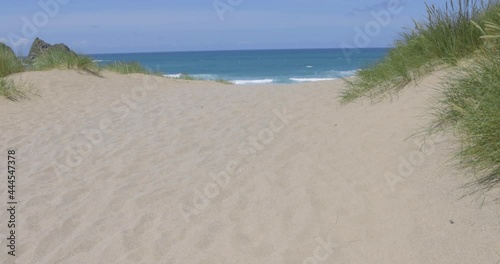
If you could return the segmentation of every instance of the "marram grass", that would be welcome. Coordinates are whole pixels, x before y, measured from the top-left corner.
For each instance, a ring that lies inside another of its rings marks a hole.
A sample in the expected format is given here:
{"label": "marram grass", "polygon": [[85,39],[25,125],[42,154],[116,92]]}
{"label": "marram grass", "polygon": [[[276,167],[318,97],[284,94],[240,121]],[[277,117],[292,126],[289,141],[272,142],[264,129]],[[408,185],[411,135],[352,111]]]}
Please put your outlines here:
{"label": "marram grass", "polygon": [[12,80],[5,78],[6,76],[24,71],[24,67],[21,61],[4,45],[0,45],[0,97],[4,97],[13,100],[17,100],[24,97],[24,93],[19,90],[17,86]]}
{"label": "marram grass", "polygon": [[[485,34],[482,38],[487,40],[485,47],[481,50],[476,58],[468,65],[463,67],[445,84],[442,97],[438,99],[435,105],[436,120],[432,127],[432,131],[447,129],[452,130],[458,138],[461,145],[457,153],[457,157],[460,162],[460,166],[476,176],[469,186],[474,187],[478,190],[490,189],[500,184],[500,48],[500,23],[491,21],[485,24],[484,30]],[[500,20],[500,12],[497,16]]]}
{"label": "marram grass", "polygon": [[[202,80],[204,79],[197,78],[191,75],[182,73],[178,78],[174,78],[176,79],[187,80]],[[233,85],[234,83],[230,81],[226,80],[222,78],[218,78],[214,80],[213,81],[224,84],[229,85]]]}
{"label": "marram grass", "polygon": [[225,79],[221,78],[219,78],[214,81],[216,82],[228,85],[233,85],[234,83]]}
{"label": "marram grass", "polygon": [[500,11],[499,1],[493,0],[488,3],[476,0],[452,0],[442,9],[438,8],[433,5],[427,6],[427,19],[422,23],[415,22],[414,28],[410,32],[402,34],[401,40],[396,41],[395,46],[383,60],[368,68],[360,71],[354,78],[346,80],[347,88],[341,93],[340,100],[345,103],[353,101],[362,97],[369,97],[373,99],[379,99],[398,92],[411,82],[415,82],[432,72],[440,65],[456,66],[462,59],[474,56],[475,52],[482,47],[483,43],[481,37],[484,33],[472,22],[474,21],[482,27],[487,21],[491,22],[500,21],[495,14]]}
{"label": "marram grass", "polygon": [[181,73],[178,78],[174,78],[176,79],[187,80],[202,80],[191,75],[183,73]]}
{"label": "marram grass", "polygon": [[0,77],[4,77],[14,73],[16,73],[24,71],[24,67],[22,63],[6,46],[0,45]]}
{"label": "marram grass", "polygon": [[369,68],[359,71],[356,77],[346,80],[347,86],[340,98],[342,102],[350,102],[363,97],[379,99],[398,92],[411,82],[416,82],[441,66],[451,66],[451,76],[442,88],[442,95],[435,99],[434,109],[435,119],[430,128],[431,133],[444,130],[452,132],[458,139],[460,146],[455,154],[460,168],[474,176],[469,185],[475,192],[500,186],[500,1],[452,0],[442,9],[427,5],[427,19],[422,23],[416,23],[411,32],[402,35],[402,39],[396,42],[395,46],[383,60]]}
{"label": "marram grass", "polygon": [[33,63],[33,70],[40,70],[65,69],[79,70],[96,75],[99,75],[99,68],[92,58],[86,56],[80,55],[60,49],[52,49],[48,51],[43,53],[36,58]]}
{"label": "marram grass", "polygon": [[11,80],[7,78],[2,77],[1,79],[0,77],[0,97],[4,97],[10,100],[15,101],[16,101],[25,97],[25,93],[19,89],[20,84],[16,84]]}
{"label": "marram grass", "polygon": [[151,72],[137,62],[114,62],[116,63],[109,64],[103,67],[103,69],[111,71],[116,73],[123,74],[131,74],[135,73],[146,74],[151,74]]}

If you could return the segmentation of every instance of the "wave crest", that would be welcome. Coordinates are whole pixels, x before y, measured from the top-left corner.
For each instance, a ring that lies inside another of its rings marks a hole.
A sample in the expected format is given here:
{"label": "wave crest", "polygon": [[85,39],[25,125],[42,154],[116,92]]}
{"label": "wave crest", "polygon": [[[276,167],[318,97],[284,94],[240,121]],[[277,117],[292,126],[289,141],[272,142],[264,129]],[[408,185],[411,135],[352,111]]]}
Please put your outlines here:
{"label": "wave crest", "polygon": [[335,80],[339,78],[291,78],[289,79],[295,82],[309,82],[326,81]]}
{"label": "wave crest", "polygon": [[239,85],[252,84],[258,84],[273,83],[274,81],[274,79],[258,79],[256,80],[230,80],[235,84]]}

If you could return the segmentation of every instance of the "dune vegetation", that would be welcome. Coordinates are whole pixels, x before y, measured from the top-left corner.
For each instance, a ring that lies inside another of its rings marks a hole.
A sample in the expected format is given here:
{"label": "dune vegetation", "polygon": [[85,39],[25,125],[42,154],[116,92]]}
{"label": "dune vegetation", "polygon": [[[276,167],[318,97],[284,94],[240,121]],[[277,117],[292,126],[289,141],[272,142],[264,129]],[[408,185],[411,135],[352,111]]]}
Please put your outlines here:
{"label": "dune vegetation", "polygon": [[25,97],[25,93],[22,88],[25,88],[26,84],[20,83],[16,83],[12,80],[7,78],[0,78],[0,97],[4,97],[10,100],[15,101]]}
{"label": "dune vegetation", "polygon": [[[163,76],[162,72],[154,72],[147,69],[138,62],[116,62],[102,66],[102,70],[108,70],[116,73],[123,74],[132,74],[136,73],[141,74],[145,74]],[[203,80],[188,74],[183,73],[174,79],[189,80]],[[219,78],[213,81],[228,85],[232,85],[233,83],[222,78]]]}
{"label": "dune vegetation", "polygon": [[[179,76],[174,78],[174,79],[189,80],[204,80],[185,73],[181,73]],[[222,84],[230,85],[233,85],[234,83],[225,79],[221,78],[216,78],[218,79],[211,80]]]}
{"label": "dune vegetation", "polygon": [[440,86],[442,94],[436,98],[433,107],[435,118],[430,127],[430,132],[447,131],[453,133],[458,139],[460,145],[456,153],[459,167],[474,176],[469,185],[475,191],[491,189],[500,185],[500,1],[451,0],[443,10],[431,5],[427,7],[428,17],[424,23],[415,23],[415,27],[411,32],[402,35],[402,40],[397,41],[394,48],[381,62],[359,72],[355,78],[347,81],[347,88],[342,92],[340,100],[345,103],[364,97],[378,100],[402,90],[408,83],[417,81],[440,67],[447,67],[451,73],[449,79]]}
{"label": "dune vegetation", "polygon": [[87,56],[81,55],[61,49],[50,49],[37,57],[33,62],[33,70],[42,71],[56,69],[69,69],[83,71],[95,75],[100,75],[99,73],[100,69],[93,59]]}
{"label": "dune vegetation", "polygon": [[108,70],[116,73],[123,74],[131,74],[135,73],[146,74],[152,74],[152,72],[148,70],[139,63],[137,62],[113,62],[115,63],[108,64],[104,66],[103,67],[104,70]]}
{"label": "dune vegetation", "polygon": [[178,78],[177,76],[175,79],[190,80],[200,80],[200,79],[193,76],[185,73],[181,73]]}
{"label": "dune vegetation", "polygon": [[0,44],[0,77],[4,77],[11,74],[20,72],[24,71],[24,67],[20,59],[17,57],[15,55],[7,46],[3,45]]}
{"label": "dune vegetation", "polygon": [[497,186],[500,182],[500,22],[500,12],[498,12],[496,22],[490,20],[485,22],[483,39],[485,43],[472,62],[465,66],[459,68],[445,85],[442,97],[437,99],[435,104],[436,118],[431,130],[452,129],[460,140],[461,144],[457,156],[461,162],[461,167],[471,172],[476,178],[470,183],[474,187],[480,187],[476,190],[489,189]]}
{"label": "dune vegetation", "polygon": [[16,100],[19,98],[24,96],[23,92],[19,88],[11,79],[4,78],[11,74],[18,73],[24,71],[24,67],[20,59],[16,57],[14,53],[8,47],[4,45],[0,45],[0,96],[5,97],[12,100]]}
{"label": "dune vegetation", "polygon": [[[38,56],[25,67],[20,59],[13,53],[11,49],[1,43],[0,48],[0,96],[15,100],[23,95],[12,80],[4,78],[9,75],[27,70],[42,71],[57,69],[65,69],[83,71],[97,76],[101,76],[101,70],[106,70],[121,74],[146,74],[162,76],[163,74],[151,71],[137,62],[116,62],[102,66],[97,65],[92,58],[84,55],[77,54],[71,51],[66,50],[62,48],[51,48],[42,53]],[[200,80],[188,74],[181,74],[178,79],[189,80]],[[233,84],[225,79],[218,79],[213,81],[225,84]]]}
{"label": "dune vegetation", "polygon": [[228,85],[234,85],[234,83],[225,79],[221,78],[219,78],[214,81],[216,82]]}
{"label": "dune vegetation", "polygon": [[408,32],[402,34],[400,39],[394,43],[394,47],[384,59],[376,64],[360,71],[355,78],[347,80],[347,88],[341,93],[341,101],[345,103],[350,102],[362,97],[369,97],[373,100],[377,100],[398,92],[408,84],[418,80],[440,67],[445,66],[455,66],[461,61],[474,57],[477,50],[481,49],[484,41],[480,38],[484,33],[476,24],[483,28],[487,22],[499,23],[500,19],[497,15],[500,10],[499,1],[495,0],[487,2],[476,0],[452,0],[447,3],[445,8],[438,8],[433,5],[427,6],[427,19],[422,22],[414,22],[415,26]]}

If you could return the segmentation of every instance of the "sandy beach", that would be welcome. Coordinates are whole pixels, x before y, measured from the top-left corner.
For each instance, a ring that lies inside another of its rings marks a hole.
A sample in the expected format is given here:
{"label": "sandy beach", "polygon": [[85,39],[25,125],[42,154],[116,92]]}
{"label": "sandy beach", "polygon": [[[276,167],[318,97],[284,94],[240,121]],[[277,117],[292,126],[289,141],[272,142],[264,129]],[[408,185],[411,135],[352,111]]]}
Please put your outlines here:
{"label": "sandy beach", "polygon": [[[207,264],[240,263],[367,263],[444,264],[497,263],[500,259],[500,213],[497,202],[485,202],[490,196],[479,195],[462,197],[471,191],[461,188],[468,180],[462,172],[454,169],[452,155],[455,140],[449,135],[423,137],[419,134],[429,123],[430,101],[445,71],[437,72],[426,78],[417,86],[405,88],[397,97],[373,105],[369,100],[347,105],[338,104],[338,96],[344,84],[342,80],[283,85],[226,85],[214,82],[177,80],[145,75],[119,75],[105,71],[103,78],[71,71],[28,72],[11,76],[13,80],[28,82],[36,94],[18,102],[0,98],[0,144],[2,148],[0,171],[6,172],[7,148],[15,149],[17,158],[18,234],[18,256],[14,259],[1,253],[0,263],[48,264],[69,263],[202,263]],[[6,183],[0,185],[0,196],[7,197]],[[0,219],[7,219],[8,211],[1,210]]]}

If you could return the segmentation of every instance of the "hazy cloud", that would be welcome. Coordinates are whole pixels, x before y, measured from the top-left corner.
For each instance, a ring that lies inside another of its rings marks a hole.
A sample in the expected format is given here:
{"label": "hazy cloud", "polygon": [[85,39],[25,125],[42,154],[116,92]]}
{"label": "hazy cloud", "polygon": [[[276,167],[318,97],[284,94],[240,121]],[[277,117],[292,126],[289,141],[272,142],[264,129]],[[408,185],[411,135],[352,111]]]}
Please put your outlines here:
{"label": "hazy cloud", "polygon": [[379,11],[385,9],[387,9],[389,6],[399,2],[400,6],[402,6],[406,5],[408,1],[412,1],[410,0],[384,0],[375,4],[367,5],[360,7],[353,8],[349,14],[352,15],[360,14],[364,14],[368,13],[372,11]]}

